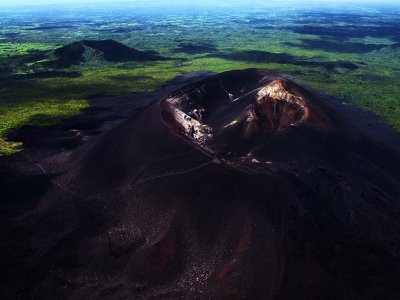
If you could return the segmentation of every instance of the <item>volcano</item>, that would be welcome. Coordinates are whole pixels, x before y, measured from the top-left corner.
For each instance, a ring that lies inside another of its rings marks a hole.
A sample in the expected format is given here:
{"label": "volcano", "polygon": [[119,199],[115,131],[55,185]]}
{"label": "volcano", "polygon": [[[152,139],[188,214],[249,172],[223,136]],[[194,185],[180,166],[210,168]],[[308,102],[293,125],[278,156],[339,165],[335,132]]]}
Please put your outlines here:
{"label": "volcano", "polygon": [[92,61],[96,59],[111,62],[149,61],[156,61],[165,59],[152,51],[141,51],[127,46],[114,40],[81,40],[83,41],[74,42],[56,49],[48,55],[49,60],[44,62],[44,65],[48,67],[63,68],[75,65],[79,65],[80,63]]}
{"label": "volcano", "polygon": [[[1,160],[0,191],[2,206],[1,254],[3,298],[62,299],[361,299],[398,299],[400,292],[400,156],[397,151],[371,138],[326,104],[322,98],[287,79],[265,70],[250,69],[217,74],[181,87],[135,110],[126,103],[121,111],[130,111],[121,118],[113,118],[106,129],[80,128],[73,122],[53,130],[48,136],[53,142],[30,143],[35,146],[19,154]],[[70,137],[74,142],[69,150],[56,151],[58,142],[65,146]]]}

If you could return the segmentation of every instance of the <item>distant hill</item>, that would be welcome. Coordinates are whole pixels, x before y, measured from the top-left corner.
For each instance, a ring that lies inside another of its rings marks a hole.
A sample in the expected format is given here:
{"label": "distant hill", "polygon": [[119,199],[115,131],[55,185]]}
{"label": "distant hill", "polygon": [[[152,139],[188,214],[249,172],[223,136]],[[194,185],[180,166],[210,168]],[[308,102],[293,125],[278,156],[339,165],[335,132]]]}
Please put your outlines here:
{"label": "distant hill", "polygon": [[389,46],[383,48],[379,50],[377,50],[370,52],[371,54],[375,55],[384,56],[387,58],[399,59],[400,57],[400,43],[396,43]]}
{"label": "distant hill", "polygon": [[94,59],[98,59],[113,62],[140,61],[150,61],[163,60],[163,58],[153,51],[141,51],[127,46],[114,40],[81,40],[83,41],[74,42],[53,51],[50,55],[51,60],[45,63],[47,67],[68,67],[74,65],[80,64],[80,63]]}
{"label": "distant hill", "polygon": [[397,43],[393,44],[386,48],[390,48],[395,50],[400,51],[400,43]]}

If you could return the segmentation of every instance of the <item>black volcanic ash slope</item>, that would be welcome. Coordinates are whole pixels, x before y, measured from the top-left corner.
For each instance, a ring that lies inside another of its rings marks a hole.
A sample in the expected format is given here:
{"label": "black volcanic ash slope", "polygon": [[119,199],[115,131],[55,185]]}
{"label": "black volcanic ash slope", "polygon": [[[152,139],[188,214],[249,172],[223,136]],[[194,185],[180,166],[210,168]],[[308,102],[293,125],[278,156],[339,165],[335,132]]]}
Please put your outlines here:
{"label": "black volcanic ash slope", "polygon": [[2,282],[6,283],[8,295],[27,296],[34,299],[283,299],[398,299],[400,271],[400,155],[366,138],[312,95],[292,82],[263,70],[245,70],[224,73],[187,86],[134,114],[127,120],[79,147],[67,158],[61,155],[35,162],[47,173],[43,183],[38,178],[20,177],[19,181],[41,186],[29,212],[20,215],[13,209],[15,224],[8,226],[8,238],[2,249],[3,268]]}
{"label": "black volcanic ash slope", "polygon": [[85,54],[90,51],[94,53],[86,55],[96,55],[100,58],[112,62],[139,61],[151,61],[162,60],[162,57],[151,51],[147,52],[138,50],[127,46],[114,40],[83,40],[78,42],[74,42],[53,51],[54,60],[47,62],[47,66],[58,67],[67,67],[78,64],[85,61]]}

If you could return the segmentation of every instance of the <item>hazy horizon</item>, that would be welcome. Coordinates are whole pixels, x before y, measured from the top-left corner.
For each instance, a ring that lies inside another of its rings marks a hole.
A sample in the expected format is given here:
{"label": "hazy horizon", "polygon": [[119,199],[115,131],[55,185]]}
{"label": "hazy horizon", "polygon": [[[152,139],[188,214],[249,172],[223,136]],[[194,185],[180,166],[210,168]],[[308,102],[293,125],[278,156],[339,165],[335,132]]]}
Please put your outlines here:
{"label": "hazy horizon", "polygon": [[247,1],[243,0],[236,1],[226,0],[219,1],[205,0],[195,0],[191,1],[183,0],[175,0],[166,2],[158,0],[121,0],[110,3],[110,1],[102,0],[63,0],[59,1],[51,0],[37,0],[33,1],[19,0],[15,0],[11,2],[8,0],[0,0],[0,9],[41,7],[46,6],[55,6],[62,7],[70,5],[77,6],[85,5],[116,6],[125,5],[141,7],[146,7],[185,6],[216,7],[239,7],[243,6],[248,7],[265,7],[273,5],[291,6],[308,5],[306,4],[325,6],[342,6],[365,5],[400,6],[400,1],[395,1],[385,0],[387,1],[377,0],[297,0],[293,1],[287,0],[272,0],[268,1],[262,0],[251,0]]}

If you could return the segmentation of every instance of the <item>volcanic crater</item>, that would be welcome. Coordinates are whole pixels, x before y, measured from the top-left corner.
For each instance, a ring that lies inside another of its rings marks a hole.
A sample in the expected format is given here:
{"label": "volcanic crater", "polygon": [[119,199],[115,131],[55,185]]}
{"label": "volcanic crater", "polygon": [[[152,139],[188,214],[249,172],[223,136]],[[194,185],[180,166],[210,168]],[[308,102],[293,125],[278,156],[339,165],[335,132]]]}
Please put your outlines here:
{"label": "volcanic crater", "polygon": [[307,144],[317,144],[329,135],[334,136],[337,131],[329,111],[324,104],[298,85],[276,74],[262,70],[249,70],[238,72],[231,72],[221,75],[217,75],[179,90],[162,100],[161,105],[163,121],[176,134],[207,153],[229,162],[258,162],[276,160],[281,160],[282,154],[286,153],[285,160],[291,155],[297,156],[301,152],[309,150]]}

